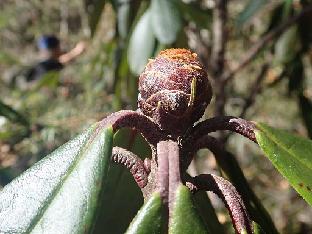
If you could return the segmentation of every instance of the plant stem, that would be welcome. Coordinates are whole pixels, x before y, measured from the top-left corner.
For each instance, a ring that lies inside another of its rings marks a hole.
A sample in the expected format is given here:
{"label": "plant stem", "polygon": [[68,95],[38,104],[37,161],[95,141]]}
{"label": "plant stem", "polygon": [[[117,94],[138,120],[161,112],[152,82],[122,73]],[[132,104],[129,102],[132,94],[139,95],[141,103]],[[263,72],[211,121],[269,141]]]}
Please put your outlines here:
{"label": "plant stem", "polygon": [[100,126],[111,125],[112,125],[114,132],[115,132],[121,128],[127,127],[130,128],[134,128],[143,135],[144,138],[151,144],[155,146],[161,140],[165,139],[166,137],[165,133],[159,128],[157,124],[152,121],[151,119],[144,115],[136,111],[126,110],[121,110],[123,111],[116,112],[107,117],[100,122]]}
{"label": "plant stem", "polygon": [[167,140],[168,152],[169,152],[168,156],[170,156],[170,161],[168,158],[169,166],[169,217],[170,217],[173,210],[173,206],[175,199],[177,187],[181,184],[180,164],[180,159],[179,148],[178,143],[170,140],[168,142]]}
{"label": "plant stem", "polygon": [[215,156],[216,160],[218,164],[222,169],[237,189],[239,193],[242,197],[244,201],[248,211],[254,221],[255,221],[263,228],[266,233],[279,234],[269,214],[255,194],[251,188],[238,163],[233,154],[225,150],[222,144],[215,138],[211,136],[206,135],[198,141],[197,145],[193,148],[197,151],[199,149],[206,148],[210,150]]}
{"label": "plant stem", "polygon": [[210,191],[214,193],[220,197],[227,208],[231,216],[233,225],[237,233],[243,233],[244,230],[248,234],[252,233],[251,221],[248,214],[244,204],[239,194],[235,188],[230,182],[226,180],[221,177],[210,174],[202,174],[193,178],[194,180],[194,185],[200,190]]}
{"label": "plant stem", "polygon": [[168,204],[169,188],[169,163],[168,158],[169,154],[168,150],[167,143],[166,141],[162,141],[157,144],[157,156],[158,168],[157,177],[158,181],[157,182],[157,186],[162,198],[162,200],[165,205]]}
{"label": "plant stem", "polygon": [[187,137],[185,138],[190,140],[188,144],[191,145],[198,139],[206,134],[220,130],[230,130],[230,131],[238,133],[246,137],[252,141],[256,142],[255,133],[254,134],[255,125],[251,122],[247,121],[243,119],[231,116],[219,116],[217,117],[211,118],[201,122],[196,125],[187,133],[186,132]]}

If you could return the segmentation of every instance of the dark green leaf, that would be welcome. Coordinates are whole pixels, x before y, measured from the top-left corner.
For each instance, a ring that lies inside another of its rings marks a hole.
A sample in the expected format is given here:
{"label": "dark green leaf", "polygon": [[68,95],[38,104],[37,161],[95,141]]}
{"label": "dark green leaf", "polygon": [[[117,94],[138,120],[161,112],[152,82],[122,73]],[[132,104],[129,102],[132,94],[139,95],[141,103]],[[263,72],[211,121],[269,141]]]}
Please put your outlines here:
{"label": "dark green leaf", "polygon": [[94,221],[95,211],[98,207],[97,200],[102,187],[106,183],[108,167],[111,154],[112,142],[112,128],[101,129],[99,125],[96,124],[43,159],[5,187],[0,194],[0,233],[84,233],[89,231]]}
{"label": "dark green leaf", "polygon": [[0,185],[3,186],[7,184],[11,181],[17,176],[17,172],[12,169],[12,167],[7,167],[3,168],[0,168]]}
{"label": "dark green leaf", "polygon": [[138,213],[134,219],[131,223],[126,233],[127,234],[154,234],[161,233],[163,220],[163,210],[161,198],[159,192],[155,192],[151,197],[143,206],[139,211]]}
{"label": "dark green leaf", "polygon": [[102,13],[104,8],[105,2],[105,0],[84,0],[85,4],[86,12],[87,10],[89,24],[91,37],[93,37],[95,33],[96,29],[97,26],[101,18]]}
{"label": "dark green leaf", "polygon": [[301,94],[300,96],[299,94],[299,102],[301,114],[302,117],[310,138],[312,139],[312,103],[308,98]]}
{"label": "dark green leaf", "polygon": [[151,0],[151,17],[153,29],[156,36],[159,41],[164,44],[169,44],[173,43],[176,39],[179,32],[182,24],[179,12],[176,6],[173,1],[163,0]]}
{"label": "dark green leaf", "polygon": [[301,54],[298,54],[300,55],[294,57],[292,61],[288,64],[285,65],[286,73],[289,79],[288,85],[288,89],[289,93],[295,92],[297,91],[301,91],[302,89],[304,77],[304,67],[301,58]]}
{"label": "dark green leaf", "polygon": [[103,194],[101,201],[103,205],[103,209],[100,211],[98,219],[95,225],[95,229],[93,233],[98,234],[117,234],[124,233],[131,222],[133,218],[142,205],[143,204],[143,200],[141,192],[134,180],[131,174],[123,167],[118,165],[112,164],[108,171],[109,180],[106,185],[104,189]]}
{"label": "dark green leaf", "polygon": [[240,27],[242,26],[252,18],[268,1],[266,0],[250,0],[243,10],[238,16],[236,20],[236,23],[238,27]]}
{"label": "dark green leaf", "polygon": [[131,36],[129,44],[128,53],[128,60],[131,71],[136,74],[140,74],[143,70],[149,59],[153,54],[155,46],[155,37],[152,28],[151,19],[151,15],[148,9],[142,16],[138,22]]}
{"label": "dark green leaf", "polygon": [[311,206],[312,204],[312,182],[311,178],[312,172],[312,141],[301,137],[290,134],[285,131],[273,128],[261,123],[257,123],[258,130],[256,132],[256,137],[259,144],[265,154],[279,171],[302,196]]}
{"label": "dark green leaf", "polygon": [[285,1],[281,1],[281,3],[277,4],[275,8],[273,10],[271,16],[270,22],[266,31],[268,32],[272,30],[278,26],[292,14],[294,13],[292,5],[292,0],[283,0]]}
{"label": "dark green leaf", "polygon": [[206,191],[200,191],[193,195],[194,201],[194,203],[198,212],[203,219],[206,225],[206,227],[209,231],[209,233],[216,233],[220,234],[225,233],[224,229],[222,225],[219,221],[209,198]]}
{"label": "dark green leaf", "polygon": [[[306,14],[300,18],[298,25],[300,36],[301,42],[303,49],[302,49],[304,52],[309,51],[311,43],[312,43],[312,13],[307,13],[309,14]],[[308,5],[312,3],[311,1],[301,1],[301,5],[302,3],[304,8],[305,7],[310,6]]]}
{"label": "dark green leaf", "polygon": [[270,19],[271,18],[267,28],[266,33],[270,31],[274,28],[278,26],[281,22],[283,17],[284,5],[284,3],[279,3],[272,11],[271,15]]}
{"label": "dark green leaf", "polygon": [[21,114],[8,105],[4,103],[0,100],[0,116],[4,116],[6,118],[10,121],[14,123],[19,123],[23,125],[28,126],[29,124],[28,120]]}
{"label": "dark green leaf", "polygon": [[174,207],[172,215],[170,220],[169,227],[169,234],[179,234],[181,233],[186,234],[190,234],[197,233],[195,234],[205,233],[205,234],[209,233],[205,226],[205,225],[202,219],[199,215],[193,203],[192,199],[192,195],[187,187],[180,185],[177,189],[174,203]]}
{"label": "dark green leaf", "polygon": [[[94,233],[103,234],[117,234],[124,233],[127,229],[133,218],[143,204],[143,197],[140,190],[129,171],[124,167],[113,163],[109,169],[108,176],[109,176],[109,180],[105,187],[101,201],[105,205],[105,209],[102,209],[99,215]],[[114,137],[114,144],[130,150],[140,156],[143,157],[150,155],[150,150],[148,145],[140,134],[133,135],[133,132],[128,129],[122,129],[117,132]]]}

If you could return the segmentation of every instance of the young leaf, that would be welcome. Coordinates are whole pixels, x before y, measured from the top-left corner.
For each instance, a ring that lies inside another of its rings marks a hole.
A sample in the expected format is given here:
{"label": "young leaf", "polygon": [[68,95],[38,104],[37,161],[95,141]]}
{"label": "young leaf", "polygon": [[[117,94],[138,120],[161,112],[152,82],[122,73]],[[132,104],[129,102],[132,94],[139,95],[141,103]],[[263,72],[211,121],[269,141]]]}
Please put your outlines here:
{"label": "young leaf", "polygon": [[101,129],[96,124],[40,161],[9,184],[0,192],[0,233],[61,233],[77,233],[88,232],[93,224],[97,207],[97,199],[102,187],[107,182],[107,174],[112,146],[112,128]]}
{"label": "young leaf", "polygon": [[153,54],[155,46],[155,41],[156,43],[155,37],[153,33],[151,22],[151,17],[150,10],[147,10],[142,16],[136,26],[133,32],[130,39],[128,51],[128,60],[131,71],[136,74],[140,74],[143,70],[148,60]]}
{"label": "young leaf", "polygon": [[145,203],[131,223],[126,233],[127,234],[135,234],[156,233],[161,233],[162,227],[163,216],[162,207],[162,203],[161,198],[159,193],[154,193],[149,200]]}
{"label": "young leaf", "polygon": [[260,146],[266,155],[283,176],[287,178],[290,183],[305,200],[312,206],[312,182],[311,178],[312,172],[312,141],[301,137],[290,134],[285,131],[273,128],[261,123],[257,123],[256,137]]}
{"label": "young leaf", "polygon": [[176,39],[179,31],[180,31],[182,23],[181,20],[179,13],[176,6],[175,7],[174,1],[162,0],[152,0],[151,3],[151,17],[153,29],[156,36],[159,41],[164,44],[169,44],[173,43]]}
{"label": "young leaf", "polygon": [[197,233],[195,234],[205,233],[209,233],[205,226],[203,221],[197,212],[193,203],[192,199],[191,194],[187,187],[180,185],[177,189],[176,194],[173,212],[170,220],[169,227],[169,234],[177,234],[181,233],[186,234],[190,234]]}

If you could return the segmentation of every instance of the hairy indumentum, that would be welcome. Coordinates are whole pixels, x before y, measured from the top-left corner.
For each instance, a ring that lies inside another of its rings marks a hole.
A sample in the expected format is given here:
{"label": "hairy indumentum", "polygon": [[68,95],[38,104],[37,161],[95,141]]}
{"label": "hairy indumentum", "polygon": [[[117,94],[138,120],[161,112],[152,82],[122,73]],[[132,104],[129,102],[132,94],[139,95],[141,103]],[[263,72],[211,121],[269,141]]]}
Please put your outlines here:
{"label": "hairy indumentum", "polygon": [[144,72],[140,75],[139,82],[139,88],[138,107],[144,114],[150,117],[159,125],[161,129],[174,134],[181,134],[202,116],[207,106],[210,102],[212,95],[211,87],[207,75],[199,61],[196,54],[186,49],[168,49],[161,52],[155,59],[151,59],[145,68]]}

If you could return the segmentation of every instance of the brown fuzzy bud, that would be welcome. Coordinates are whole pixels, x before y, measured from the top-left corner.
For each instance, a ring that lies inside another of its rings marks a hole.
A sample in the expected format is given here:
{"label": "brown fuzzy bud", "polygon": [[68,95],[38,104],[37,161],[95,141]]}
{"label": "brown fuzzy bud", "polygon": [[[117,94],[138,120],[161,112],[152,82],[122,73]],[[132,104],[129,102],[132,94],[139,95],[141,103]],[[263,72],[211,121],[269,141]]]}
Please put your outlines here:
{"label": "brown fuzzy bud", "polygon": [[146,115],[152,118],[162,129],[167,131],[174,135],[181,134],[202,116],[207,106],[210,102],[212,95],[211,86],[206,73],[199,61],[196,54],[186,49],[168,49],[160,52],[156,59],[151,59],[140,76],[139,79],[139,90],[138,105],[141,111]]}

